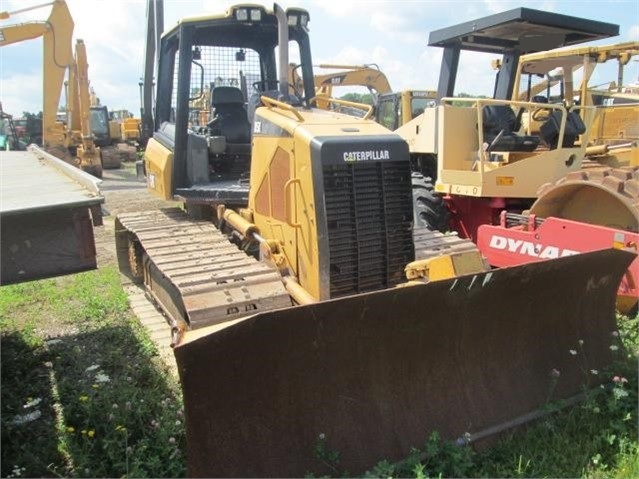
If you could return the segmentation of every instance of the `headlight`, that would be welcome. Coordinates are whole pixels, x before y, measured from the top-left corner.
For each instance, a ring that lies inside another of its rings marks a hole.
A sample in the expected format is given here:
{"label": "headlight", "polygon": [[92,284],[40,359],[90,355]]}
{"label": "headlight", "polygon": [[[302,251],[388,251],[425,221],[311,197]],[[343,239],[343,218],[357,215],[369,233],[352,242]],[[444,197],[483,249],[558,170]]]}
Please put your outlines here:
{"label": "headlight", "polygon": [[250,17],[251,21],[255,21],[257,22],[261,21],[261,10],[257,9],[251,9],[250,12]]}
{"label": "headlight", "polygon": [[286,10],[288,22],[289,27],[300,27],[306,29],[308,24],[310,20],[310,16],[308,12],[303,9],[294,8],[290,8]]}
{"label": "headlight", "polygon": [[240,8],[242,9],[237,9],[235,12],[235,16],[236,20],[241,21],[247,21],[248,19],[248,10],[244,8]]}

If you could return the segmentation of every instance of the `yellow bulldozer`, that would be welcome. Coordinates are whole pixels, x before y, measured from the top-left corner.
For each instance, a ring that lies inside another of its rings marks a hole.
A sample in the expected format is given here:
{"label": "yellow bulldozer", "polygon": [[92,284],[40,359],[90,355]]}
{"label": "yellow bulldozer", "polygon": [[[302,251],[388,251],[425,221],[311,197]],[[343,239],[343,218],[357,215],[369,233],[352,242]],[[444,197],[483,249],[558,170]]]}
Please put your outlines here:
{"label": "yellow bulldozer", "polygon": [[[624,251],[608,250],[489,272],[472,244],[414,225],[411,165],[407,142],[376,122],[317,108],[307,10],[240,4],[220,14],[184,19],[161,36],[156,86],[154,132],[145,149],[144,168],[149,189],[165,199],[180,200],[185,207],[120,214],[116,219],[116,241],[121,272],[143,283],[171,324],[186,414],[189,477],[299,477],[309,471],[325,473],[325,465],[313,453],[319,437],[341,452],[341,465],[353,473],[364,471],[380,458],[400,459],[435,430],[447,439],[466,436],[478,441],[532,417],[544,404],[553,369],[562,371],[555,391],[560,398],[573,398],[581,392],[582,374],[568,353],[582,339],[591,368],[602,368],[612,360],[607,339],[615,327],[614,308],[616,286],[634,255]],[[199,128],[191,128],[193,93],[210,84],[210,122]],[[292,90],[287,78],[290,51],[296,53],[303,87]],[[254,87],[247,99],[240,87],[243,77]],[[158,28],[149,14],[149,29]],[[149,12],[159,5],[150,0]]]}

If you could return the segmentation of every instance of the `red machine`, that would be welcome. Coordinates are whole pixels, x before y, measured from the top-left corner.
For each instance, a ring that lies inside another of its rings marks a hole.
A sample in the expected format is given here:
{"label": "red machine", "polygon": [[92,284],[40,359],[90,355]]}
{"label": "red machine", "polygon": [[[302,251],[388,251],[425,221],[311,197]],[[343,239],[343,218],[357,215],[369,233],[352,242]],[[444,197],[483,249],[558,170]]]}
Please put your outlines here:
{"label": "red machine", "polygon": [[[500,226],[484,225],[479,227],[477,245],[492,266],[499,267],[511,266],[561,257],[613,247],[618,248],[627,248],[635,251],[639,251],[639,233],[552,217],[541,219],[532,214],[528,216],[505,212],[500,215]],[[639,256],[627,271],[620,285],[618,297],[618,309],[623,312],[632,311],[637,305],[639,294]]]}

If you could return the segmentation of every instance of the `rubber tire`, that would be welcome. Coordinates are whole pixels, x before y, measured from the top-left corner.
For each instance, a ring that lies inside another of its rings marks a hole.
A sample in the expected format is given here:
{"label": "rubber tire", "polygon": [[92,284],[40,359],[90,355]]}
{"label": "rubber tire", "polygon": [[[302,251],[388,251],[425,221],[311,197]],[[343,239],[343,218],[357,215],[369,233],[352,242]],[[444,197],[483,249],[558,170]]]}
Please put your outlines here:
{"label": "rubber tire", "polygon": [[430,177],[425,177],[421,173],[413,172],[412,177],[413,210],[414,224],[414,228],[426,227],[431,230],[445,232],[449,230],[449,213],[445,203],[441,195],[435,193],[433,181]]}

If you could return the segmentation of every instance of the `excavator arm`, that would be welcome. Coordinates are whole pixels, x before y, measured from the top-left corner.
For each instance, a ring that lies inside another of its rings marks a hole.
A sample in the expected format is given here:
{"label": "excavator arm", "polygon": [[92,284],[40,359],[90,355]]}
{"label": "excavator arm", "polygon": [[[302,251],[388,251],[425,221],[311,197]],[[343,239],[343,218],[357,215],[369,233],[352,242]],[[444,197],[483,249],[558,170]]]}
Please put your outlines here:
{"label": "excavator arm", "polygon": [[317,67],[325,69],[340,69],[340,71],[321,75],[315,75],[314,80],[317,94],[322,93],[331,96],[333,86],[366,86],[372,93],[381,94],[391,92],[390,84],[385,74],[376,67],[372,65],[356,65],[352,66],[346,65],[321,64]]}
{"label": "excavator arm", "polygon": [[69,69],[69,85],[67,99],[67,108],[69,112],[69,121],[68,128],[70,135],[70,143],[77,147],[77,154],[80,168],[98,177],[102,176],[102,169],[100,157],[100,149],[95,145],[91,128],[91,116],[90,112],[91,98],[88,75],[88,64],[86,46],[83,40],[77,39],[75,47],[75,58]]}
{"label": "excavator arm", "polygon": [[[386,93],[391,92],[391,88],[388,80],[385,74],[375,65],[346,65],[320,64],[317,68],[330,69],[339,69],[339,71],[320,75],[314,75],[315,94],[318,98],[316,101],[318,107],[324,109],[328,109],[330,102],[325,98],[331,98],[333,87],[352,86],[366,86],[374,96]],[[296,84],[295,71],[293,68],[292,73],[293,83]]]}
{"label": "excavator arm", "polygon": [[0,21],[10,18],[14,15],[50,5],[52,9],[47,20],[43,21],[22,23],[0,27],[0,46],[4,46],[19,42],[42,37],[43,41],[43,139],[45,146],[59,145],[63,141],[56,126],[56,116],[66,71],[72,61],[72,39],[74,24],[65,0],[56,0],[50,3],[43,4],[10,12],[0,12]]}

